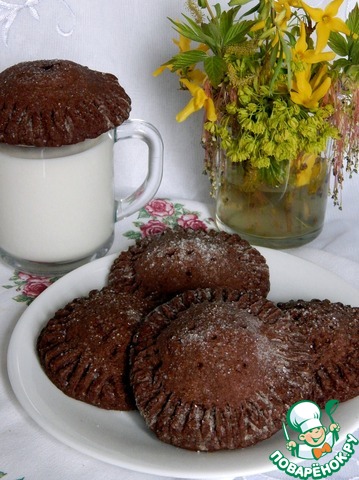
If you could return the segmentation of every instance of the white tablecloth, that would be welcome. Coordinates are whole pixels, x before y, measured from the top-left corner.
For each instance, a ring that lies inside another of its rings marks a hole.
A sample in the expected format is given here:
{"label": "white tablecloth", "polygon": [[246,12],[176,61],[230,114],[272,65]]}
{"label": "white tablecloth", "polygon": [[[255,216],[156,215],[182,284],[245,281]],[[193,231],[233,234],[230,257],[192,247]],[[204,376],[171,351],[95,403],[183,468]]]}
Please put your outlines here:
{"label": "white tablecloth", "polygon": [[[0,262],[0,344],[1,360],[0,397],[0,436],[1,440],[0,459],[0,476],[5,473],[7,478],[13,480],[54,480],[68,478],[82,480],[95,479],[118,480],[118,478],[132,480],[147,480],[160,477],[124,469],[95,459],[67,446],[54,438],[35,423],[20,405],[13,392],[8,377],[6,355],[8,344],[14,327],[27,306],[50,282],[46,279],[17,274]],[[168,201],[168,212],[150,211],[144,216],[143,211],[117,224],[115,243],[109,253],[117,252],[119,248],[124,248],[133,242],[136,235],[145,235],[162,228],[165,222],[174,220],[185,228],[191,226],[199,227],[203,220],[212,226],[213,210],[212,205],[189,201]],[[322,250],[320,244],[328,242],[328,233],[324,232],[321,236],[309,246],[297,249],[292,249],[289,253],[308,260],[335,273],[347,281],[359,288],[359,265],[351,259],[341,257],[330,252],[330,241],[327,247],[328,251]],[[359,446],[355,446],[355,453],[348,463],[331,478],[357,480],[359,469]],[[267,473],[261,473],[239,478],[244,480],[285,479],[289,476],[277,469]],[[353,434],[359,439],[359,430],[353,429]],[[176,211],[171,210],[174,204],[178,206]],[[335,447],[339,451],[341,444]],[[261,464],[263,459],[258,459]]]}

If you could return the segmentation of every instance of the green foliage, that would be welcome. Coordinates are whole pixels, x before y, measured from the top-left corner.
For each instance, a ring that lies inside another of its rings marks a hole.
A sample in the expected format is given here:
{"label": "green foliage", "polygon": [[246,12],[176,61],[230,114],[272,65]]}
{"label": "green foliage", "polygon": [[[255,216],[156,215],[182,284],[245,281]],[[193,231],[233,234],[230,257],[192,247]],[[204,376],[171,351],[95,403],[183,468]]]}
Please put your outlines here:
{"label": "green foliage", "polygon": [[336,129],[332,127],[328,120],[333,111],[330,105],[310,115],[285,97],[266,95],[264,89],[259,90],[253,86],[246,85],[243,89],[238,90],[238,101],[227,104],[226,113],[221,118],[219,122],[207,122],[205,128],[213,135],[217,137],[228,158],[235,162],[246,163],[248,168],[260,169],[260,176],[269,183],[274,185],[284,179],[284,173],[283,166],[296,160],[299,152],[319,153],[324,150],[328,139],[336,136]]}
{"label": "green foliage", "polygon": [[232,0],[229,2],[229,6],[242,6],[250,2],[252,0]]}
{"label": "green foliage", "polygon": [[204,69],[212,85],[217,86],[222,80],[226,72],[226,63],[222,57],[216,56],[206,57],[206,59],[204,62]]}
{"label": "green foliage", "polygon": [[338,55],[343,56],[343,57],[349,55],[349,47],[348,42],[345,37],[337,32],[331,32],[329,43],[330,48]]}
{"label": "green foliage", "polygon": [[357,2],[356,4],[352,10],[349,14],[346,23],[351,31],[354,33],[359,35],[359,6]]}
{"label": "green foliage", "polygon": [[171,21],[176,31],[183,37],[197,43],[192,49],[187,41],[180,44],[180,51],[164,65],[180,76],[194,98],[177,117],[180,121],[201,108],[205,108],[207,117],[214,121],[207,121],[205,127],[209,133],[203,137],[206,151],[206,169],[212,179],[217,165],[213,154],[217,141],[232,161],[240,163],[250,174],[248,178],[272,180],[273,185],[281,181],[284,166],[297,160],[303,153],[316,154],[324,150],[329,138],[341,140],[334,143],[335,153],[334,167],[336,188],[342,177],[344,159],[349,158],[352,165],[359,165],[357,126],[359,95],[359,8],[357,3],[347,17],[345,24],[333,21],[337,18],[336,8],[328,8],[330,1],[320,10],[329,20],[321,23],[307,5],[301,2],[257,0],[243,14],[240,9],[251,0],[229,0],[227,10],[218,3],[211,6],[209,0],[186,0],[187,6],[193,18],[183,15],[183,21]]}
{"label": "green foliage", "polygon": [[346,74],[349,79],[355,82],[359,82],[359,7],[357,3],[349,14],[346,23],[353,35],[349,36],[344,36],[343,34],[336,32],[331,32],[328,45],[340,58],[333,63],[334,68],[339,72],[342,71]]}
{"label": "green foliage", "polygon": [[183,23],[171,20],[175,29],[179,34],[196,42],[205,45],[209,48],[210,52],[208,53],[198,50],[192,50],[185,52],[181,52],[173,57],[164,65],[171,65],[174,71],[176,71],[202,64],[204,72],[206,73],[210,80],[216,86],[223,80],[226,69],[225,63],[223,59],[227,48],[232,45],[237,45],[243,43],[247,40],[248,33],[254,22],[248,20],[236,21],[236,15],[239,9],[238,7],[222,12],[219,5],[216,5],[216,10],[217,16],[205,23],[198,24],[188,16],[184,15],[183,16],[187,22]]}
{"label": "green foliage", "polygon": [[179,34],[196,42],[205,44],[210,47],[214,44],[212,38],[209,36],[204,34],[200,25],[199,25],[193,20],[189,16],[183,15],[187,22],[188,23],[183,23],[179,22],[169,19],[173,24],[175,29]]}
{"label": "green foliage", "polygon": [[197,63],[205,61],[209,57],[205,52],[198,50],[190,50],[174,56],[167,64],[171,64],[174,71],[183,69],[191,67]]}

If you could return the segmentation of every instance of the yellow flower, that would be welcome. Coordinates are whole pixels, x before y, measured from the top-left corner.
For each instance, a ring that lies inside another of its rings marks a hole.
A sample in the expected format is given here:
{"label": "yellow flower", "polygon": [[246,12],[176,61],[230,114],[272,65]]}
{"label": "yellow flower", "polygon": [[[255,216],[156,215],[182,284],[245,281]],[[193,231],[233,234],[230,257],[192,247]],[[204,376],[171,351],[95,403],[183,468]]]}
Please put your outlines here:
{"label": "yellow flower", "polygon": [[325,96],[329,89],[331,84],[331,80],[330,77],[326,76],[327,70],[327,66],[323,65],[315,76],[311,79],[311,66],[309,65],[303,70],[295,73],[295,83],[290,93],[291,98],[294,103],[305,106],[306,108],[313,109],[319,107],[319,101]]}
{"label": "yellow flower", "polygon": [[160,75],[167,69],[170,69],[168,70],[172,71],[172,65],[168,65],[170,64],[166,65],[162,65],[156,69],[153,73],[153,76],[156,77]]}
{"label": "yellow flower", "polygon": [[287,25],[287,23],[290,19],[292,15],[290,4],[287,0],[278,0],[274,2],[274,8],[276,12],[276,17],[275,22],[280,29],[282,30],[286,29]]}
{"label": "yellow flower", "polygon": [[212,121],[216,121],[217,117],[213,100],[209,97],[201,87],[194,83],[192,83],[187,79],[181,79],[181,83],[188,89],[192,96],[192,98],[185,108],[177,114],[176,119],[179,123],[185,120],[189,117],[188,116],[202,108],[205,108],[208,120]]}
{"label": "yellow flower", "polygon": [[[173,39],[172,41],[178,46],[180,53],[182,53],[191,50],[191,40],[188,38],[180,34],[179,39]],[[209,50],[209,47],[205,44],[200,43],[198,46],[195,50],[204,51],[204,52]]]}
{"label": "yellow flower", "polygon": [[301,161],[302,167],[298,173],[296,175],[296,185],[297,187],[301,187],[309,184],[311,179],[313,168],[318,155],[316,154],[305,153],[302,158]]}
{"label": "yellow flower", "polygon": [[306,35],[305,24],[301,21],[300,28],[300,36],[295,46],[292,50],[292,57],[294,62],[311,64],[333,60],[335,57],[335,53],[331,52],[316,52],[315,50],[309,49],[306,40]]}
{"label": "yellow flower", "polygon": [[191,47],[191,41],[189,38],[185,37],[182,35],[180,35],[178,40],[176,39],[171,40],[178,46],[180,52],[182,52],[189,51]]}
{"label": "yellow flower", "polygon": [[260,20],[254,24],[250,29],[251,32],[255,32],[264,28],[266,24],[265,20]]}
{"label": "yellow flower", "polygon": [[[183,35],[180,35],[178,40],[174,38],[172,41],[178,46],[180,53],[182,53],[191,50],[191,40]],[[205,77],[204,73],[197,69],[191,69],[188,70],[187,76],[192,80],[198,83],[202,83]],[[163,73],[168,68],[172,73],[173,69],[173,64],[163,64],[153,72],[153,76],[156,77]],[[206,51],[210,48],[206,44],[200,44],[195,50]],[[181,76],[181,71],[179,71],[179,75]]]}
{"label": "yellow flower", "polygon": [[186,77],[193,82],[199,85],[203,84],[203,82],[206,77],[206,75],[201,70],[197,69],[189,69],[187,73],[186,72]]}
{"label": "yellow flower", "polygon": [[316,28],[317,38],[316,52],[321,52],[327,44],[331,31],[336,32],[341,32],[347,35],[350,35],[350,30],[343,20],[337,17],[336,16],[343,0],[332,0],[326,7],[324,10],[317,8],[311,7],[303,2],[302,3],[303,8],[314,21],[317,22]]}
{"label": "yellow flower", "polygon": [[[174,39],[172,40],[178,47],[181,53],[190,50],[191,40],[187,38],[182,35],[180,35],[179,40]],[[165,64],[163,65],[162,65],[153,72],[153,76],[157,77],[158,76],[163,73],[166,69],[169,69],[172,73],[173,69],[173,65],[169,64]]]}

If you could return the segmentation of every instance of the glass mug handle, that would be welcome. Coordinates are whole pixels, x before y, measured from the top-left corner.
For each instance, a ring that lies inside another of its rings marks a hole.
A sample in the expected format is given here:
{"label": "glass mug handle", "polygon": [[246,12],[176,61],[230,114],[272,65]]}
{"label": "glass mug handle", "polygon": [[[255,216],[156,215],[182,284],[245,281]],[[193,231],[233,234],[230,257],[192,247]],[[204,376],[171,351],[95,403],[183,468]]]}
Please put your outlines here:
{"label": "glass mug handle", "polygon": [[154,126],[142,120],[133,119],[135,120],[128,120],[115,129],[115,143],[120,140],[131,139],[137,138],[147,144],[148,148],[148,169],[146,178],[140,186],[131,194],[123,199],[116,199],[117,206],[116,211],[116,222],[133,214],[147,204],[155,195],[160,185],[163,171],[163,142],[160,134]]}

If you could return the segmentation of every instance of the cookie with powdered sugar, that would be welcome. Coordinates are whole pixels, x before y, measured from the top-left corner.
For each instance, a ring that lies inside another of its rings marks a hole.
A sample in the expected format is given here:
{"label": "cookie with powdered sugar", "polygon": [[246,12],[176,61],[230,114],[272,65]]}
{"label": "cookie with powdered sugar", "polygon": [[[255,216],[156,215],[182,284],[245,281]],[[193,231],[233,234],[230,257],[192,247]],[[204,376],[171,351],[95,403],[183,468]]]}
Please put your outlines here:
{"label": "cookie with powdered sugar", "polygon": [[250,291],[260,296],[266,296],[270,288],[269,268],[263,255],[238,235],[212,230],[173,229],[169,228],[160,234],[144,237],[126,251],[121,253],[112,265],[109,275],[109,286],[120,291],[124,290],[139,289],[145,296],[149,295],[161,301],[165,301],[177,294],[190,289],[205,288],[226,287],[242,291]]}
{"label": "cookie with powdered sugar", "polygon": [[313,371],[312,378],[313,390],[309,398],[324,407],[326,402],[331,399],[336,399],[343,402],[359,395],[359,308],[350,306],[337,302],[332,302],[327,299],[323,300],[313,299],[309,301],[296,300],[278,304],[279,308],[289,314],[294,325],[305,337],[311,351],[311,364]]}
{"label": "cookie with powdered sugar", "polygon": [[164,442],[189,450],[210,451],[248,447],[269,437],[279,430],[288,409],[294,402],[308,398],[310,382],[309,352],[305,348],[304,338],[296,329],[288,317],[269,300],[256,298],[247,293],[224,290],[201,289],[194,291],[188,291],[152,311],[140,325],[133,339],[130,355],[130,379],[137,407],[149,428]]}
{"label": "cookie with powdered sugar", "polygon": [[135,329],[144,316],[152,309],[153,305],[135,294],[118,293],[105,288],[99,291],[94,289],[88,296],[76,298],[57,311],[40,332],[37,342],[37,350],[42,367],[50,380],[65,394],[75,399],[104,409],[121,410],[131,410],[135,408],[128,377],[128,349]]}

